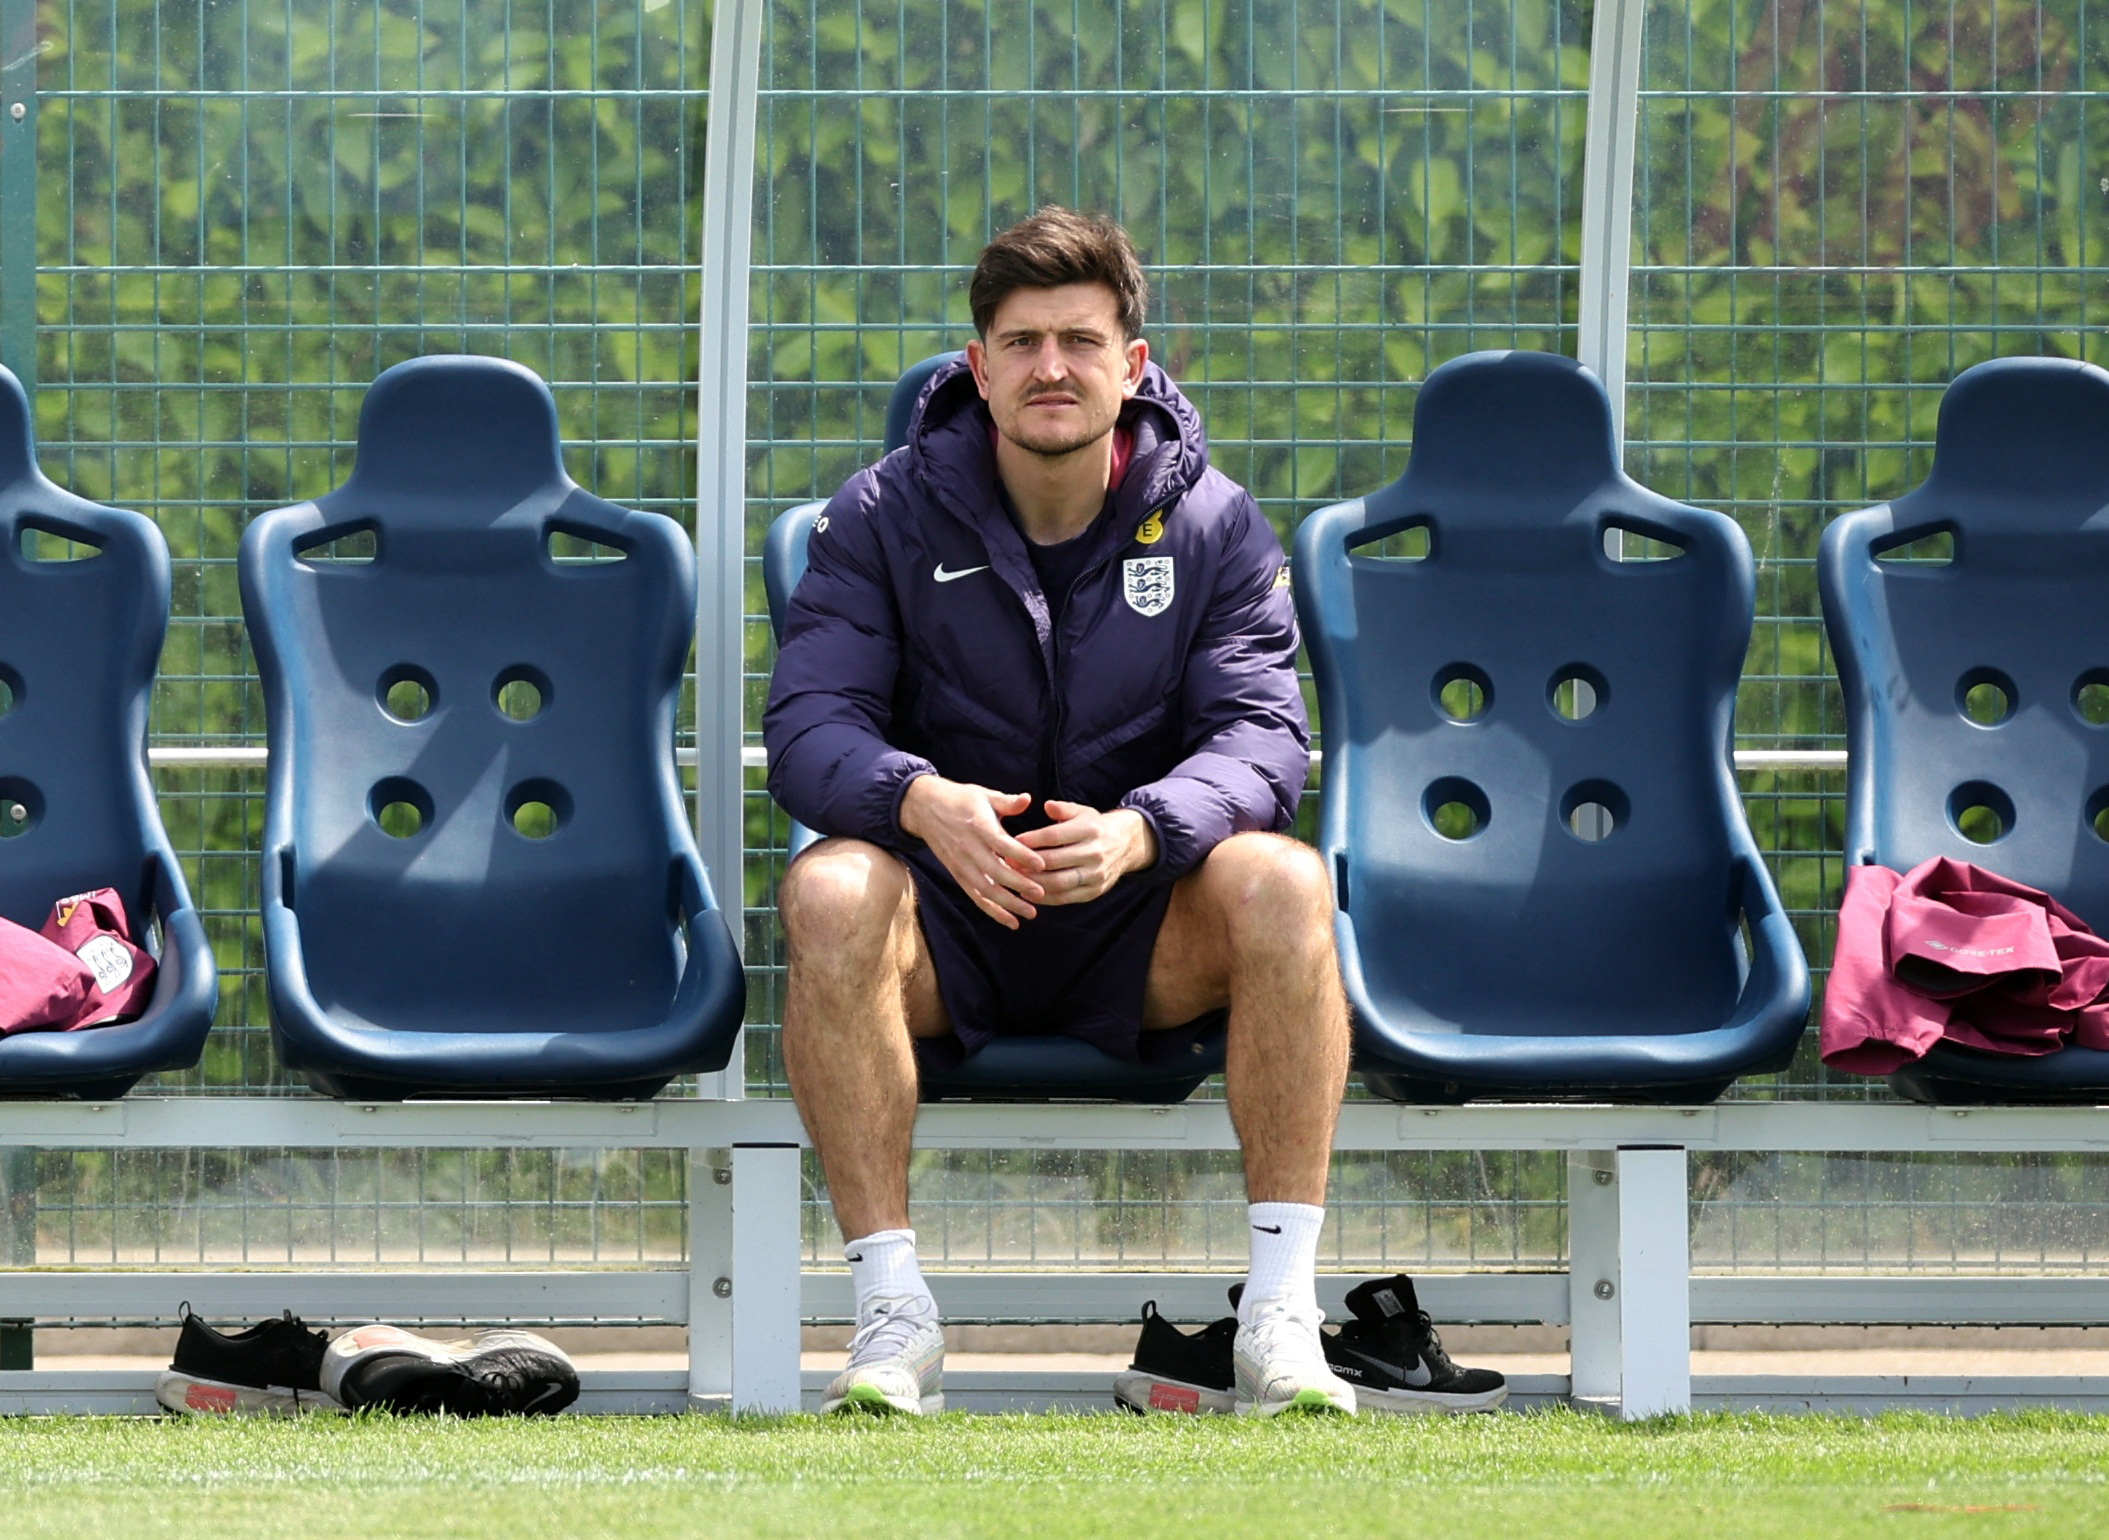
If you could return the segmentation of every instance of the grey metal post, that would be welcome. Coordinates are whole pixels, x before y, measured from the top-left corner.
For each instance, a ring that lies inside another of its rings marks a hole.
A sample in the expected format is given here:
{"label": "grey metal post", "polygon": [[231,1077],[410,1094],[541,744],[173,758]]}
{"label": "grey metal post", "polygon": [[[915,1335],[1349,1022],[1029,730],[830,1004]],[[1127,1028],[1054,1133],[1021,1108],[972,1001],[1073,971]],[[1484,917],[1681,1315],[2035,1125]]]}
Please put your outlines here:
{"label": "grey metal post", "polygon": [[702,293],[699,326],[698,464],[697,815],[702,852],[728,912],[737,915],[742,904],[742,772],[746,477],[746,413],[751,234],[760,43],[766,14],[761,0],[719,0],[715,13],[703,201]]}
{"label": "grey metal post", "polygon": [[1610,397],[1615,439],[1622,447],[1624,434],[1628,297],[1630,282],[1638,97],[1642,68],[1644,0],[1599,0],[1594,17],[1586,126],[1579,289],[1578,359],[1600,377]]}
{"label": "grey metal post", "polygon": [[[697,804],[695,814],[702,855],[735,940],[744,952],[744,776],[742,771],[746,484],[746,415],[751,229],[760,43],[767,13],[761,0],[719,0],[714,14],[708,126],[704,177],[698,404]],[[736,1047],[729,1069],[704,1081],[704,1093],[732,1099],[744,1095],[744,1050]]]}
{"label": "grey metal post", "polygon": [[1607,1150],[1570,1151],[1567,1162],[1570,1372],[1570,1396],[1577,1402],[1609,1408],[1620,1394],[1620,1352],[1619,1203],[1616,1154]]}
{"label": "grey metal post", "polygon": [[691,1148],[688,1153],[689,1265],[687,1402],[691,1410],[721,1409],[729,1405],[732,1385],[733,1293],[733,1152],[724,1148]]}
{"label": "grey metal post", "polygon": [[[36,374],[37,36],[37,0],[0,0],[0,362],[13,370],[33,399]],[[37,1152],[27,1147],[7,1150],[0,1158],[0,1251],[13,1266],[32,1265],[35,1259]],[[33,1367],[33,1331],[30,1321],[5,1318],[5,1299],[0,1297],[0,1371]]]}

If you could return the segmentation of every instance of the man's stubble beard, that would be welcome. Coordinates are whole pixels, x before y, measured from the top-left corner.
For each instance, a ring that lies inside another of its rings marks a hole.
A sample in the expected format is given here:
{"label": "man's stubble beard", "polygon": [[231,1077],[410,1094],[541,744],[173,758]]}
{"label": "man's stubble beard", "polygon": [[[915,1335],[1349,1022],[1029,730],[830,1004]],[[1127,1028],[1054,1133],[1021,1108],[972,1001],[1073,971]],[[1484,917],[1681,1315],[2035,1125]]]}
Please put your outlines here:
{"label": "man's stubble beard", "polygon": [[1003,431],[1002,436],[1017,447],[1043,460],[1056,461],[1078,453],[1090,447],[1111,433],[1116,424],[1109,422],[1104,428],[1073,441],[1061,447],[1043,447],[1029,442],[1008,431]]}

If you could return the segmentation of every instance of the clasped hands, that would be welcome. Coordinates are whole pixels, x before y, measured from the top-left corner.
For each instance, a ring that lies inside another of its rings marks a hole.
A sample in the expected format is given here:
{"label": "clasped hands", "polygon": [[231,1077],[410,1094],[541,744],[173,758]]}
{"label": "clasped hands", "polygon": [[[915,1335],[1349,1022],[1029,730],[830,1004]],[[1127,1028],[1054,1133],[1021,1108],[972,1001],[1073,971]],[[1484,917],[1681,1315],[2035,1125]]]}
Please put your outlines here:
{"label": "clasped hands", "polygon": [[1013,838],[1000,821],[1027,811],[1032,799],[1025,793],[1004,793],[926,773],[910,782],[898,807],[900,827],[924,843],[982,911],[1011,930],[1037,915],[1038,907],[1086,903],[1103,895],[1123,876],[1156,863],[1154,832],[1145,817],[1129,808],[1102,812],[1081,804],[1049,799],[1044,805],[1053,823]]}

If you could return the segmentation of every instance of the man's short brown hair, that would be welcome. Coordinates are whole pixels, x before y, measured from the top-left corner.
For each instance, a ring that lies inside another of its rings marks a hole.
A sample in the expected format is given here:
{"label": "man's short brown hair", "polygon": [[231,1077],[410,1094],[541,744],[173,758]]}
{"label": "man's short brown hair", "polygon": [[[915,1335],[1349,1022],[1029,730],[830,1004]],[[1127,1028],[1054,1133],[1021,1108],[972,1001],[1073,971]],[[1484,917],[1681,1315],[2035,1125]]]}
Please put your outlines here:
{"label": "man's short brown hair", "polygon": [[1110,217],[1080,213],[1049,204],[996,236],[980,255],[970,283],[970,306],[977,333],[985,339],[999,304],[1018,288],[1043,289],[1078,283],[1103,283],[1115,293],[1120,323],[1129,342],[1141,336],[1147,306],[1147,282],[1126,231]]}

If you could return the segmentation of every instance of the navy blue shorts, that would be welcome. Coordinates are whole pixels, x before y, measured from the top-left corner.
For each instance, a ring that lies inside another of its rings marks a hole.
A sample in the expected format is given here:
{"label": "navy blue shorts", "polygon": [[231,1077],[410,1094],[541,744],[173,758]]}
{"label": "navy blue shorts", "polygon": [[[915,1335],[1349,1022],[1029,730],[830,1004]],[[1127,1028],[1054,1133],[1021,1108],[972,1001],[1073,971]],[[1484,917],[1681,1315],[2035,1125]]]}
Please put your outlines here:
{"label": "navy blue shorts", "polygon": [[1165,883],[1125,881],[1089,904],[1044,907],[1012,932],[984,914],[926,849],[907,860],[917,889],[919,919],[953,1031],[947,1036],[915,1041],[918,1062],[932,1071],[954,1068],[996,1036],[1059,1035],[1079,1038],[1124,1061],[1151,1065],[1180,1058],[1224,1013],[1215,1011],[1178,1028],[1144,1031],[1144,1001],[1151,959],[1172,891]]}

